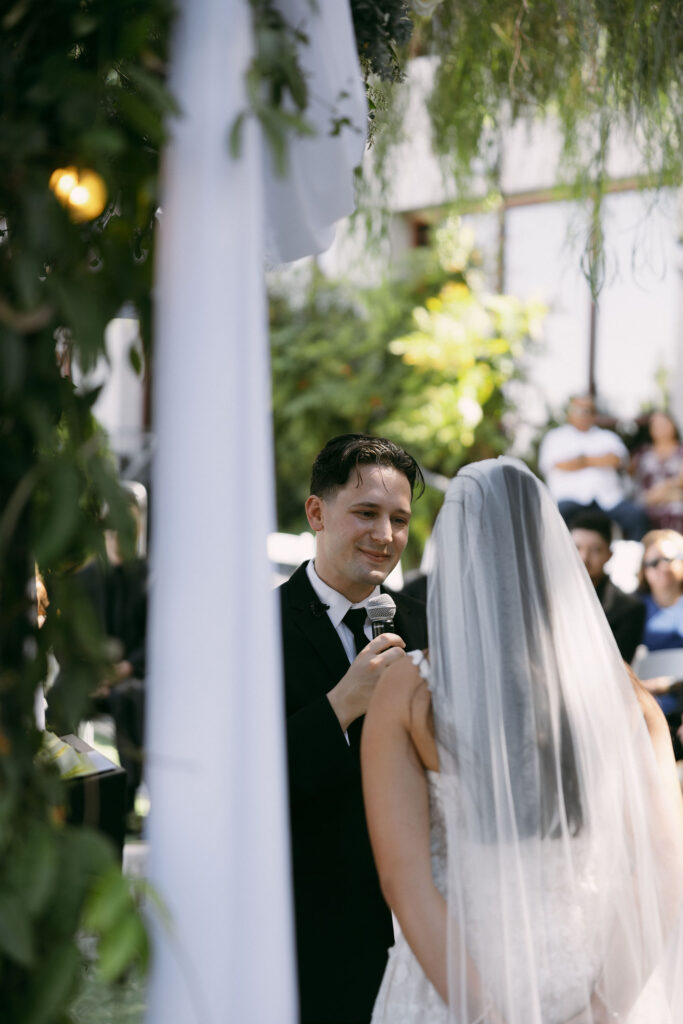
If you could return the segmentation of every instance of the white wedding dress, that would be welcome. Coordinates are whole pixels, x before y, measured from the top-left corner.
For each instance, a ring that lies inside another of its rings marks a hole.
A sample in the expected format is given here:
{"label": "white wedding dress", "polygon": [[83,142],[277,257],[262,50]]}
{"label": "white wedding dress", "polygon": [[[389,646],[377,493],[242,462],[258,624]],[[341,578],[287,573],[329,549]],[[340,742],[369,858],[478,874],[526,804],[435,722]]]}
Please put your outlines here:
{"label": "white wedding dress", "polygon": [[[486,964],[488,979],[497,979],[501,988],[507,986],[505,999],[493,990],[489,991],[494,1005],[515,1005],[519,1021],[538,1022],[545,1024],[565,1024],[583,1007],[601,968],[600,955],[592,940],[592,922],[596,901],[603,906],[609,880],[597,877],[588,842],[580,835],[571,839],[571,858],[577,876],[571,898],[566,887],[566,852],[558,839],[543,839],[539,870],[538,847],[521,841],[506,863],[506,848],[494,843],[471,843],[460,852],[464,891],[489,892],[489,905],[482,905],[481,896],[465,906],[465,928],[468,950],[476,965]],[[449,1017],[449,1009],[425,974],[401,932],[391,950],[370,1024],[461,1024],[457,1017]],[[500,871],[513,872],[521,866],[527,910],[520,909],[535,952],[538,984],[537,1002],[530,1006],[526,987],[525,943],[517,944],[518,964],[505,963],[506,944],[502,935],[502,924],[495,930],[491,923],[501,921],[494,885]],[[429,793],[432,873],[436,887],[446,897],[447,858],[446,801],[458,801],[457,778],[426,771]],[[659,978],[656,971],[627,1016],[617,1024],[676,1024],[661,999]],[[410,652],[422,675],[428,680],[428,663],[416,652]],[[462,1024],[487,1024],[487,1014],[463,1020]],[[492,879],[491,887],[481,884],[488,874]]]}

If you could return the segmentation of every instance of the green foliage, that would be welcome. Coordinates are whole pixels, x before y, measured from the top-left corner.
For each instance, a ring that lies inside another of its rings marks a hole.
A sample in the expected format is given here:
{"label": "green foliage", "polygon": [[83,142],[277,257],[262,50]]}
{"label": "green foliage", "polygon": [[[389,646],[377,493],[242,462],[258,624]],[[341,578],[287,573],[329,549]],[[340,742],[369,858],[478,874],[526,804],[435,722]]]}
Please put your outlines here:
{"label": "green foliage", "polygon": [[[305,528],[303,510],[311,461],[329,437],[346,432],[385,434],[405,446],[427,470],[449,476],[468,461],[498,454],[510,446],[503,420],[508,407],[503,386],[522,370],[525,347],[536,333],[543,310],[532,303],[524,304],[512,297],[486,294],[480,283],[473,240],[457,221],[448,221],[438,233],[434,252],[415,252],[402,273],[378,288],[356,289],[326,281],[316,274],[302,303],[290,303],[281,292],[271,297],[271,334],[279,523],[282,529],[297,531]],[[416,506],[412,529],[412,558],[417,560],[439,502],[438,494],[431,494]]]}
{"label": "green foliage", "polygon": [[499,130],[511,121],[553,111],[558,117],[565,143],[564,161],[571,155],[574,171],[578,160],[595,182],[605,172],[608,140],[620,124],[660,165],[680,174],[683,137],[682,75],[683,21],[678,0],[633,0],[619,5],[598,0],[574,0],[570,3],[538,2],[521,4],[514,0],[443,0],[430,20],[422,21],[419,29],[422,48],[440,58],[430,105],[436,150],[453,158],[460,170],[468,171],[474,157],[485,158],[490,170],[497,171]]}
{"label": "green foliage", "polygon": [[[302,48],[310,45],[309,37],[294,24],[290,24],[271,0],[249,0],[252,10],[254,53],[246,74],[247,106],[235,118],[229,132],[229,149],[234,158],[240,155],[244,125],[247,117],[254,116],[259,122],[269,146],[277,174],[284,175],[287,169],[287,150],[289,137],[313,135],[314,130],[307,121],[308,87],[300,59]],[[413,29],[406,0],[351,0],[352,17],[361,66],[368,91],[370,132],[373,126],[376,104],[374,78],[395,83],[404,77],[397,51],[406,46]],[[330,112],[329,134],[336,137],[350,121],[333,107]],[[311,8],[315,10],[316,0],[309,0]]]}
{"label": "green foliage", "polygon": [[229,143],[231,154],[236,157],[240,154],[243,125],[248,115],[255,116],[260,123],[265,137],[269,144],[276,171],[281,175],[285,173],[287,166],[287,147],[290,134],[302,136],[315,134],[304,118],[308,101],[308,86],[299,61],[299,47],[309,45],[308,37],[296,27],[289,24],[271,0],[249,0],[251,6],[255,51],[246,74],[247,108],[238,115],[230,130]]}
{"label": "green foliage", "polygon": [[404,76],[397,50],[406,46],[413,32],[413,23],[410,16],[410,4],[403,0],[384,0],[378,3],[371,0],[351,0],[351,7],[355,36],[362,68],[367,81],[372,74],[383,80],[400,81]]}
{"label": "green foliage", "polygon": [[[592,199],[585,228],[584,271],[595,297],[603,284],[604,242],[600,206],[609,181],[608,164],[613,140],[625,139],[642,154],[644,187],[681,183],[683,161],[683,23],[680,0],[629,0],[620,4],[598,0],[573,0],[561,3],[550,0],[440,0],[429,18],[417,18],[411,52],[433,57],[435,73],[427,104],[433,150],[441,157],[446,173],[455,176],[461,195],[467,199],[474,171],[485,176],[489,189],[499,189],[505,130],[517,122],[529,123],[553,115],[563,143],[555,176],[575,195]],[[392,109],[400,94],[400,88],[375,112],[374,129],[379,137],[387,135],[375,161],[381,179],[392,140],[401,141]]]}
{"label": "green foliage", "polygon": [[[164,136],[163,120],[174,106],[165,88],[165,45],[172,11],[168,0],[66,1],[45,5],[32,0],[19,0],[2,14],[0,40],[0,89],[4,98],[0,120],[0,368],[0,674],[0,981],[3,1019],[38,1024],[61,1020],[79,982],[81,958],[75,940],[93,884],[115,871],[123,886],[110,844],[87,830],[63,825],[64,787],[51,770],[34,760],[41,740],[33,721],[34,691],[46,674],[48,649],[56,652],[64,680],[62,705],[52,710],[55,726],[63,731],[81,718],[87,695],[110,670],[110,655],[89,608],[83,606],[68,572],[88,554],[104,550],[102,510],[106,503],[109,524],[125,528],[129,514],[105,440],[90,414],[95,395],[76,389],[67,372],[74,359],[86,370],[104,354],[104,328],[126,302],[134,302],[140,316],[145,344],[149,345],[152,254],[159,148]],[[52,171],[66,166],[96,171],[108,190],[108,206],[96,220],[76,224],[49,188]],[[101,944],[109,978],[121,973],[145,948],[140,922],[130,898],[117,904],[118,916],[101,924]],[[45,577],[51,607],[43,630],[36,627],[30,585],[37,560]]]}

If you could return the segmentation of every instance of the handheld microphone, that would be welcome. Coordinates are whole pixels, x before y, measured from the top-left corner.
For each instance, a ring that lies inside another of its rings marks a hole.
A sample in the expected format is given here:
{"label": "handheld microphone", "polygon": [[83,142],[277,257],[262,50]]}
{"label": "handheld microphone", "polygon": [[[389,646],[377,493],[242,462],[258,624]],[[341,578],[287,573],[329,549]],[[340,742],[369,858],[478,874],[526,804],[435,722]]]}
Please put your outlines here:
{"label": "handheld microphone", "polygon": [[369,599],[366,605],[366,611],[371,623],[373,639],[382,633],[395,631],[394,618],[396,607],[395,603],[391,596],[387,594],[380,594]]}

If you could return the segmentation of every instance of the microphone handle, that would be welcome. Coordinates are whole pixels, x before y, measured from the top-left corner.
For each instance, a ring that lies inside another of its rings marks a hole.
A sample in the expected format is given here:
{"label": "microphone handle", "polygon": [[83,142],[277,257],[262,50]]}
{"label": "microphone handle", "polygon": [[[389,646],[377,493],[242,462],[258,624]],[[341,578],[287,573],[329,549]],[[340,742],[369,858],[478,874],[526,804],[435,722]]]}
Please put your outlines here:
{"label": "microphone handle", "polygon": [[373,639],[385,632],[395,632],[394,621],[390,619],[388,620],[376,620],[372,621],[372,633]]}

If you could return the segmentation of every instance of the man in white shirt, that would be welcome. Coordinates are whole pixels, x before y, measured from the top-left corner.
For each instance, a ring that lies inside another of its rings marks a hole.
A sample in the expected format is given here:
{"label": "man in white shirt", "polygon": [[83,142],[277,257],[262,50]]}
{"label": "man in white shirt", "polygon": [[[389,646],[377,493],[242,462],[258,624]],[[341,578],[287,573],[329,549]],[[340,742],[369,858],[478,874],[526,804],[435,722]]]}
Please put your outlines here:
{"label": "man in white shirt", "polygon": [[627,449],[619,437],[612,431],[600,428],[595,423],[595,409],[592,396],[572,396],[569,403],[566,424],[548,432],[539,448],[539,467],[565,521],[569,522],[577,513],[590,509],[600,509],[621,526],[626,539],[639,540],[650,526],[644,510],[628,500],[620,472],[624,468],[628,455]]}
{"label": "man in white shirt", "polygon": [[316,536],[316,559],[299,567],[280,589],[284,664],[293,867],[301,1016],[302,1024],[368,1024],[393,938],[391,915],[382,897],[367,834],[362,797],[359,754],[361,723],[380,674],[391,662],[427,645],[425,604],[396,593],[395,631],[373,638],[364,608],[399,560],[407,541],[413,491],[423,480],[414,459],[388,440],[360,435],[345,435],[330,440],[315,461],[305,513]]}

